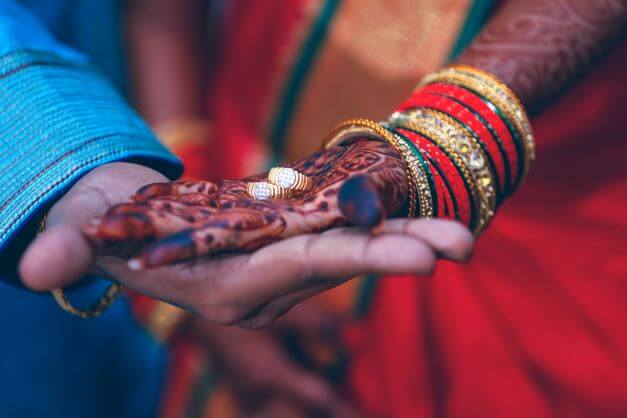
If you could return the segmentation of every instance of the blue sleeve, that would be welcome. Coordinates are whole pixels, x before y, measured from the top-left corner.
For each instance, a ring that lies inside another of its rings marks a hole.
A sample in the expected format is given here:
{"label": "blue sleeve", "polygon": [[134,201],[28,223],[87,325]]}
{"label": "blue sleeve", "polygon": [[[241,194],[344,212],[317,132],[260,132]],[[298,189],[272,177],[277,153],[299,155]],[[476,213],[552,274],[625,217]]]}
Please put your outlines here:
{"label": "blue sleeve", "polygon": [[160,171],[171,178],[178,177],[181,169],[179,162],[157,140],[141,119],[124,101],[107,80],[92,67],[85,56],[56,41],[37,18],[12,0],[1,0],[0,8],[0,185],[0,249],[4,250],[21,229],[85,173],[102,164],[118,161],[126,161],[144,164]]}

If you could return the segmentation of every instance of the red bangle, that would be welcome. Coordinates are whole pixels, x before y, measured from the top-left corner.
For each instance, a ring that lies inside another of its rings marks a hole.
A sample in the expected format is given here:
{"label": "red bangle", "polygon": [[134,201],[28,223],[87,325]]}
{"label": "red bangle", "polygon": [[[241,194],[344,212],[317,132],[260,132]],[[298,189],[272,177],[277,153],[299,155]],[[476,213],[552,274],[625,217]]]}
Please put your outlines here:
{"label": "red bangle", "polygon": [[516,179],[520,174],[518,170],[523,168],[520,163],[521,159],[514,139],[510,130],[499,114],[492,110],[482,98],[471,91],[454,84],[440,83],[435,83],[423,87],[420,91],[424,93],[428,93],[447,96],[469,110],[490,132],[497,143],[504,161],[506,168],[510,168],[506,172],[507,181],[505,182],[507,191],[503,195],[507,195],[509,191],[513,190]]}
{"label": "red bangle", "polygon": [[449,219],[454,219],[455,215],[453,209],[453,205],[450,191],[436,166],[427,157],[426,160],[434,180],[436,193],[438,197],[438,201],[440,202],[439,209],[437,216],[438,218]]}
{"label": "red bangle", "polygon": [[508,156],[502,150],[494,136],[488,129],[472,112],[462,105],[454,100],[445,96],[430,94],[420,90],[419,93],[414,95],[401,106],[401,111],[408,110],[419,107],[434,109],[445,113],[470,129],[478,138],[480,143],[485,147],[484,150],[493,173],[495,174],[496,182],[497,195],[500,201],[505,194],[505,190],[509,187],[510,175],[508,168],[509,162]]}
{"label": "red bangle", "polygon": [[451,192],[450,195],[454,208],[454,212],[455,218],[459,220],[467,226],[471,225],[473,217],[473,208],[470,195],[467,189],[462,175],[456,166],[444,152],[433,142],[427,138],[411,130],[399,127],[396,130],[407,137],[419,148],[421,152],[435,167],[439,168],[439,173]]}

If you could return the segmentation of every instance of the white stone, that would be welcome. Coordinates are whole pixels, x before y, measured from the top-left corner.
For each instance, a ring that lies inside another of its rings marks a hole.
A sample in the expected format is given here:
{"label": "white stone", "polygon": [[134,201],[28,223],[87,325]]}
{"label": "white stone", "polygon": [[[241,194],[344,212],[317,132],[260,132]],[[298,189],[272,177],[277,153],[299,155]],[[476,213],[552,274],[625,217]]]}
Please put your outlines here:
{"label": "white stone", "polygon": [[264,183],[258,183],[253,186],[252,193],[254,198],[258,200],[268,200],[271,196],[271,191],[269,185]]}
{"label": "white stone", "polygon": [[471,169],[475,170],[479,170],[483,168],[485,165],[485,160],[484,158],[479,151],[475,150],[470,154],[469,159],[469,161]]}
{"label": "white stone", "polygon": [[280,171],[276,178],[278,186],[285,188],[289,188],[295,185],[297,180],[297,176],[294,170],[286,168]]}

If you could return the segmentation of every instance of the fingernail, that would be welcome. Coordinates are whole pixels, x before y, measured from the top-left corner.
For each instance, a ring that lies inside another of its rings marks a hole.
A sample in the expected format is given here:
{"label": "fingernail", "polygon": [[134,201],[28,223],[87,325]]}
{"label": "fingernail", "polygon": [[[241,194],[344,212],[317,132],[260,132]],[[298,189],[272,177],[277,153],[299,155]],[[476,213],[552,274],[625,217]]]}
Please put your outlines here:
{"label": "fingernail", "polygon": [[136,259],[131,259],[127,261],[127,267],[132,271],[136,271],[143,270],[144,268],[143,262],[139,259],[134,258]]}
{"label": "fingernail", "polygon": [[384,211],[375,185],[371,179],[364,175],[360,175],[349,179],[343,184],[338,193],[338,203],[342,212],[350,222],[356,225],[367,228],[373,228],[379,225],[384,218]]}
{"label": "fingernail", "polygon": [[94,219],[90,219],[87,224],[95,227],[100,226],[102,222],[100,218],[92,218]]}

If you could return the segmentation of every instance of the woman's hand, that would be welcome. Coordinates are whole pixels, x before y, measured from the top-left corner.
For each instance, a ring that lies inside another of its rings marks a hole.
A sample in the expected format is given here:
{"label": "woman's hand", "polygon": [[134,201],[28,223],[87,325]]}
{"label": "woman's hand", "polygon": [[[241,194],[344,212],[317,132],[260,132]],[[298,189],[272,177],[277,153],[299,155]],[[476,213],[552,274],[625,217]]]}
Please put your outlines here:
{"label": "woman's hand", "polygon": [[320,232],[337,226],[354,225],[373,227],[379,224],[386,216],[400,213],[406,204],[407,186],[403,163],[397,153],[385,143],[371,140],[361,140],[349,146],[337,147],[313,155],[290,166],[313,179],[314,188],[307,192],[297,192],[293,198],[284,200],[257,200],[247,195],[246,182],[266,180],[262,175],[239,181],[224,181],[217,185],[207,182],[180,182],[153,184],[140,189],[132,202],[115,206],[88,228],[87,232],[106,252],[118,255],[130,253],[133,257],[130,266],[134,269],[155,267],[229,251],[250,251],[295,235]]}
{"label": "woman's hand", "polygon": [[[264,326],[303,300],[361,274],[431,274],[437,257],[465,261],[472,251],[473,239],[469,231],[458,223],[436,220],[395,219],[382,221],[376,236],[362,229],[338,227],[322,233],[317,231],[347,222],[363,225],[375,225],[384,214],[403,210],[405,181],[399,157],[384,144],[369,141],[362,144],[328,151],[301,162],[296,167],[311,175],[316,169],[316,187],[313,194],[287,201],[256,202],[245,196],[244,182],[223,182],[213,208],[207,192],[181,194],[186,188],[179,183],[142,187],[142,202],[115,206],[126,201],[139,187],[166,180],[163,176],[145,167],[129,164],[109,164],[91,172],[72,188],[50,211],[47,231],[40,235],[27,250],[20,264],[20,272],[25,283],[36,291],[66,286],[76,281],[96,265],[121,283],[140,292],[194,310],[211,321],[253,328]],[[161,263],[190,258],[203,253],[203,248],[214,248],[206,237],[210,233],[217,233],[213,239],[247,251],[265,244],[254,252],[199,259],[193,264],[179,264],[147,270],[131,271],[124,260],[111,257],[98,257],[92,239],[107,230],[106,239],[118,245],[123,237],[136,246],[146,237],[146,227],[152,223],[155,229],[154,238],[167,235],[164,224],[172,231],[182,230],[174,240],[165,238],[141,249],[142,260],[152,260],[153,255]],[[198,228],[205,236],[204,246],[196,250],[196,229],[191,233],[184,231],[191,225],[203,225],[195,221],[197,216],[206,216],[210,228]],[[102,215],[111,208],[89,240],[82,232],[90,219]],[[163,188],[175,189],[167,199],[155,197]],[[209,205],[199,205],[195,198],[207,201]],[[367,181],[362,176],[350,182],[358,173],[369,177]],[[168,203],[178,211],[164,210]],[[191,204],[181,204],[180,199],[191,200]],[[138,211],[119,210],[130,206]]]}

